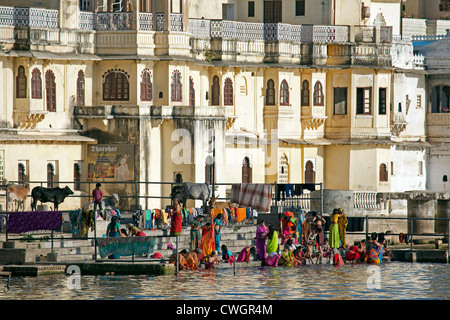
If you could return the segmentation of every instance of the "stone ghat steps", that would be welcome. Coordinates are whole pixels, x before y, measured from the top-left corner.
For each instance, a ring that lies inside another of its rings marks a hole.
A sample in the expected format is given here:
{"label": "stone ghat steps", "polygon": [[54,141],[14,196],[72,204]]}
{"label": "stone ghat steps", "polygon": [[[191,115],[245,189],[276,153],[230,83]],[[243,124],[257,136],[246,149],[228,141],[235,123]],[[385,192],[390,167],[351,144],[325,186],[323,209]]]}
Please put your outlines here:
{"label": "stone ghat steps", "polygon": [[[11,240],[4,242],[0,251],[0,264],[11,264],[30,263],[50,261],[58,262],[71,261],[88,261],[95,260],[95,246],[94,239],[73,239],[72,234],[55,232],[53,243],[50,239],[29,241]],[[244,247],[255,243],[256,225],[242,225],[237,227],[231,226],[222,228],[221,244],[225,244],[232,253],[238,254]],[[176,238],[170,235],[170,229],[161,229],[159,230],[143,230],[147,236],[158,236],[155,247],[155,252],[159,252],[164,258],[168,258],[173,254],[173,250],[167,248],[167,243],[171,243],[175,248],[176,244]],[[185,249],[190,250],[190,228],[183,228],[181,236],[178,237],[178,251]],[[129,260],[132,257],[122,257]],[[64,237],[64,241],[60,240]]]}

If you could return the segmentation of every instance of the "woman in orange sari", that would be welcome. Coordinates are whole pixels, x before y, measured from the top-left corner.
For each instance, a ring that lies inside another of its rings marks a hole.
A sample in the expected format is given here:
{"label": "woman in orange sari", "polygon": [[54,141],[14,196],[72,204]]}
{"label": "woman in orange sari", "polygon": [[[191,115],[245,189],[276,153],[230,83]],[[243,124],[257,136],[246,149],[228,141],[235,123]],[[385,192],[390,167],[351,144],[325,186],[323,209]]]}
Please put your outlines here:
{"label": "woman in orange sari", "polygon": [[202,241],[201,245],[202,251],[202,257],[204,257],[208,256],[214,251],[215,247],[215,236],[214,232],[215,228],[215,224],[207,223],[202,229]]}

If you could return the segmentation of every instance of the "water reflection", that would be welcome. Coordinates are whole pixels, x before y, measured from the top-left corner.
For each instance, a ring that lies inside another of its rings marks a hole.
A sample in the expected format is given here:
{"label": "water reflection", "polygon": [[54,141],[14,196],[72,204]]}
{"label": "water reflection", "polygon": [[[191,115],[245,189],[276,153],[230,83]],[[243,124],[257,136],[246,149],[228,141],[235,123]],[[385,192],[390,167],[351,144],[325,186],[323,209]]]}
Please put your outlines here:
{"label": "water reflection", "polygon": [[[67,283],[68,276],[58,275],[35,277],[12,277],[11,282],[11,289],[0,291],[0,299],[28,300],[42,299],[48,300],[133,299],[186,299],[193,300],[228,299],[232,300],[247,299],[282,299],[286,300],[305,299],[450,299],[450,266],[445,264],[409,263],[393,262],[380,266],[380,289],[372,289],[367,287],[367,280],[370,275],[367,271],[368,265],[348,265],[338,268],[328,265],[311,265],[299,267],[259,268],[237,268],[235,276],[232,269],[224,269],[189,271],[184,270],[179,275],[149,276],[81,276],[80,289],[70,289]],[[2,285],[6,288],[6,283]]]}

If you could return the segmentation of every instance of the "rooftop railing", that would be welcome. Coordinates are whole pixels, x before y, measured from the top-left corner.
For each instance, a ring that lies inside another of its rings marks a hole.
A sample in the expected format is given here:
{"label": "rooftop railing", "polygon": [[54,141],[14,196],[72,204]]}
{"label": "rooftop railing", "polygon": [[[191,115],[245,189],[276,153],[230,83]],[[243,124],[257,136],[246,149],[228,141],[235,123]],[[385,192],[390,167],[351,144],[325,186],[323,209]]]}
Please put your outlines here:
{"label": "rooftop railing", "polygon": [[[297,43],[317,43],[340,44],[352,42],[364,42],[368,43],[381,42],[392,42],[392,27],[314,25],[294,25],[283,23],[258,23],[222,20],[189,19],[188,28],[189,37],[200,39],[208,39],[220,38],[226,40],[249,41],[281,41]],[[168,29],[173,32],[183,32],[182,14],[170,13],[170,23],[165,21],[166,16],[162,13],[156,13],[156,21],[152,13],[117,12],[91,12],[79,11],[78,16],[78,29],[84,31],[124,31],[137,29],[144,31],[164,31]],[[48,28],[59,29],[59,10],[0,6],[0,26]]]}

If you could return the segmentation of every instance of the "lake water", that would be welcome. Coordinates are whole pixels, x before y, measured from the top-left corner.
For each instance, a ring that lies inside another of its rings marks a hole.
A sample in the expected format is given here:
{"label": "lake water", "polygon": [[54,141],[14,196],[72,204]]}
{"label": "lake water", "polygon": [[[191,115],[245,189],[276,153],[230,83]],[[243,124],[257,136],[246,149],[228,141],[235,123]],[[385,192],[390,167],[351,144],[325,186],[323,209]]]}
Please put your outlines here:
{"label": "lake water", "polygon": [[221,268],[210,270],[182,270],[179,275],[148,276],[144,275],[136,276],[107,275],[101,276],[79,276],[78,287],[72,288],[68,275],[59,275],[32,277],[12,277],[8,291],[5,278],[0,285],[0,300],[125,300],[129,299],[138,300],[248,300],[347,299],[431,299],[435,300],[450,299],[450,265],[445,264],[423,263],[389,262],[378,267],[371,267],[365,264],[357,265],[347,264],[338,268],[331,265],[310,265],[295,267],[280,267],[276,268],[264,267],[236,268],[236,275],[231,268]]}

